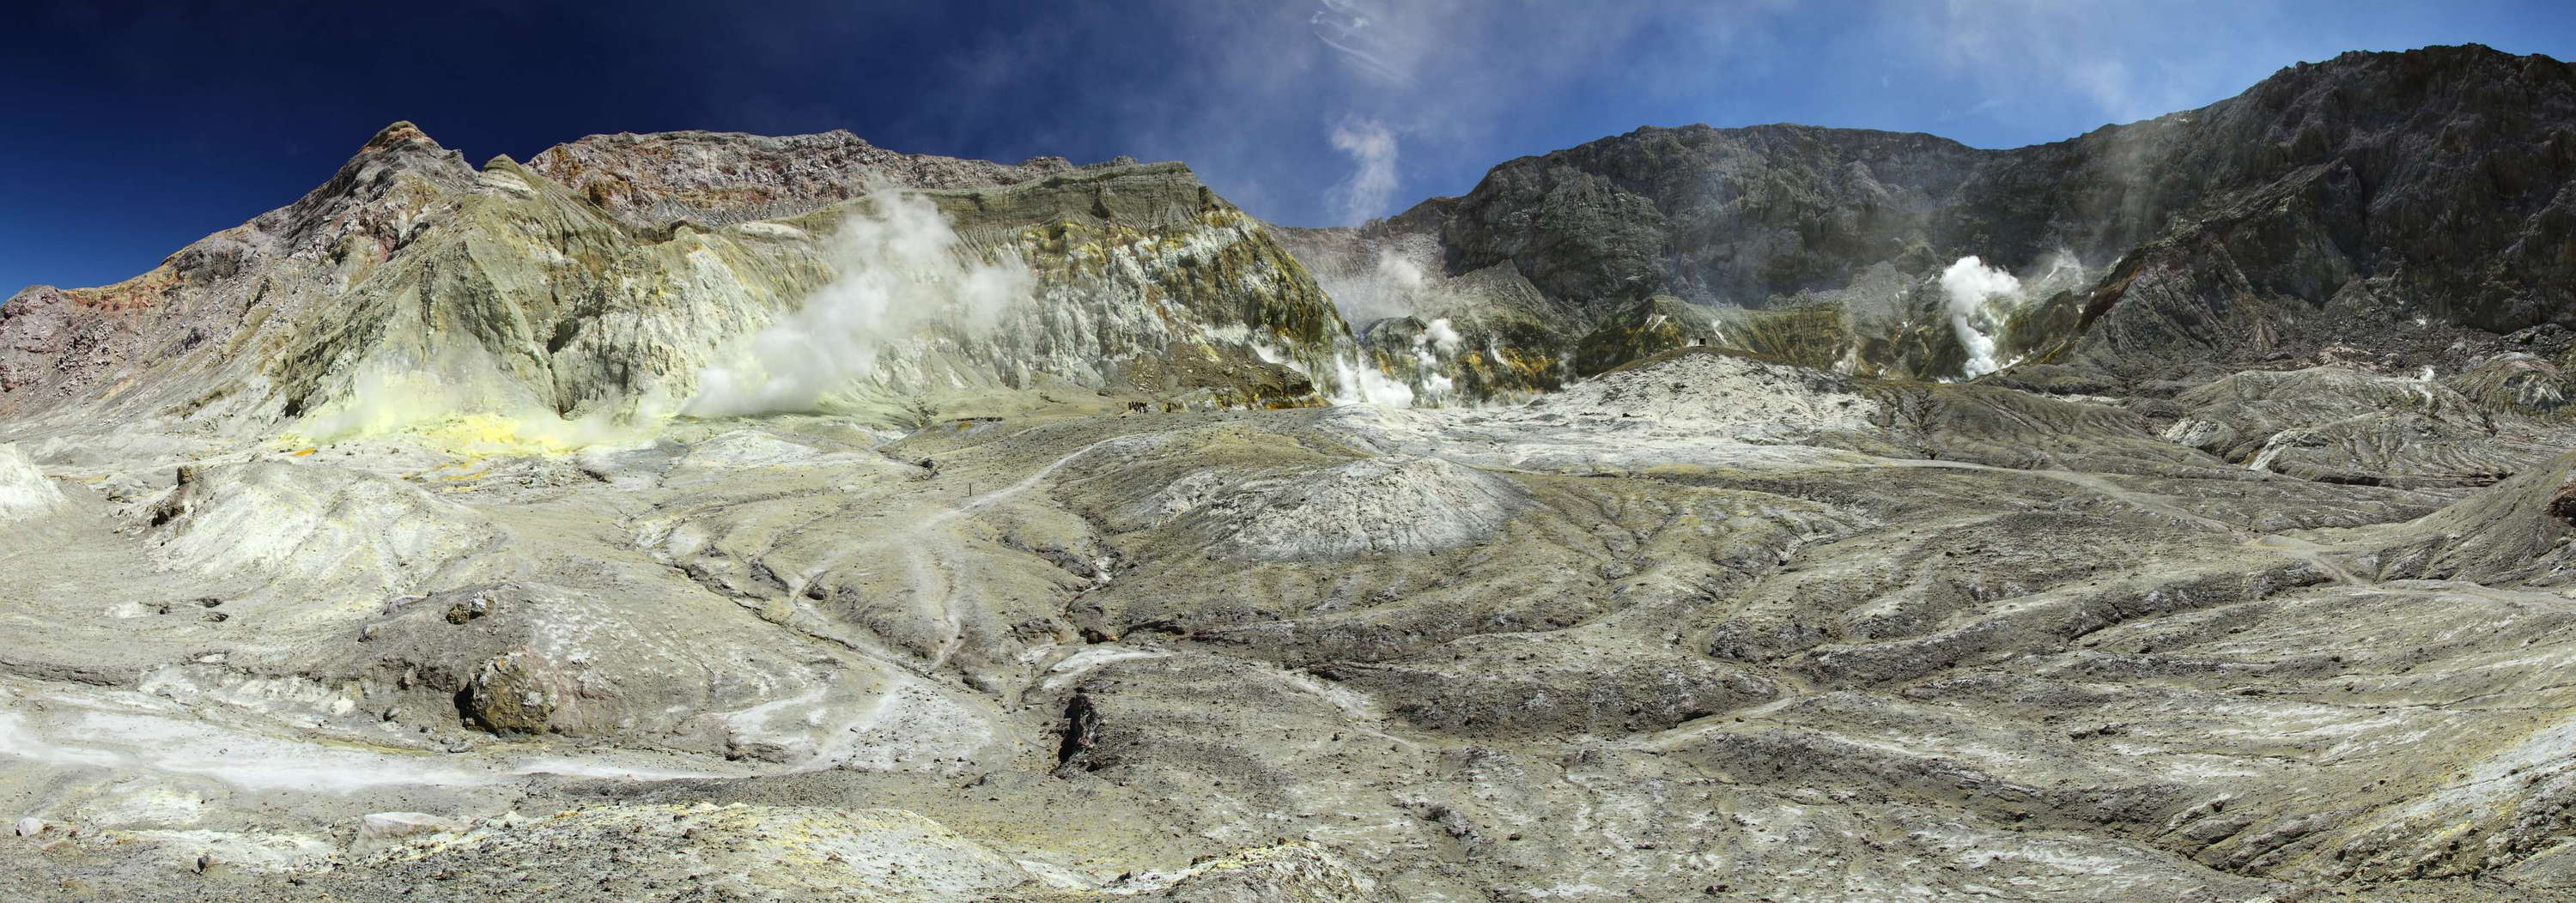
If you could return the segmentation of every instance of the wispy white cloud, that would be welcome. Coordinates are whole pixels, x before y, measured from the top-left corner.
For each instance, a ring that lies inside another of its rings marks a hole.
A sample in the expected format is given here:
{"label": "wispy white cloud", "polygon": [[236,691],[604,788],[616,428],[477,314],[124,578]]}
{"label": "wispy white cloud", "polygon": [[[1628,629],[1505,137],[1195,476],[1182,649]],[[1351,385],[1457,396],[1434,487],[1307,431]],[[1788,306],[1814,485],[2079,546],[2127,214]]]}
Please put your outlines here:
{"label": "wispy white cloud", "polygon": [[1492,164],[1650,125],[1742,125],[1771,122],[1930,131],[1988,146],[2069,137],[2102,122],[2144,118],[2217,100],[2299,56],[2260,34],[2211,41],[2189,18],[2263,25],[2279,0],[2173,0],[2182,10],[2046,0],[1860,0],[1824,11],[1783,0],[1645,0],[1580,6],[1547,0],[1312,0],[1268,5],[1164,1],[1145,3],[1152,27],[1140,30],[1131,17],[1067,12],[989,37],[1002,48],[968,56],[953,81],[962,97],[941,109],[1007,108],[1051,87],[1031,84],[1022,70],[1111,46],[1153,48],[1154,69],[1187,77],[1142,77],[1103,86],[1035,122],[1009,124],[1014,135],[1122,136],[1113,153],[1187,161],[1218,190],[1256,214],[1295,224],[1345,223],[1395,212],[1419,198],[1463,191]]}
{"label": "wispy white cloud", "polygon": [[1308,19],[1316,37],[1362,73],[1395,85],[1410,85],[1412,80],[1408,67],[1412,61],[1400,33],[1391,40],[1387,25],[1387,17],[1359,0],[1321,0],[1322,7]]}
{"label": "wispy white cloud", "polygon": [[1333,205],[1336,215],[1344,222],[1355,223],[1385,214],[1399,183],[1396,167],[1399,152],[1397,137],[1385,124],[1375,120],[1348,120],[1334,126],[1330,134],[1331,144],[1353,161],[1352,175],[1333,190]]}
{"label": "wispy white cloud", "polygon": [[[2135,121],[2203,104],[2245,87],[2243,66],[2220,63],[2241,61],[2250,45],[2262,47],[2262,37],[2240,34],[2225,40],[2179,40],[2169,21],[2261,18],[2269,0],[2180,0],[2171,4],[2125,5],[2028,0],[1950,0],[1885,5],[1872,24],[1891,49],[1920,51],[1919,64],[1934,73],[1959,80],[1986,99],[1966,112],[2027,116],[2034,107],[2076,105],[2107,122]],[[2272,62],[2276,66],[2293,61],[2286,55]]]}
{"label": "wispy white cloud", "polygon": [[1319,85],[1330,103],[1326,139],[1354,168],[1327,196],[1326,210],[1346,224],[1393,211],[1408,187],[1396,166],[1398,138],[1446,157],[1475,155],[1482,164],[1499,163],[1491,138],[1534,102],[1545,102],[1583,79],[1599,80],[1622,92],[1646,95],[1678,82],[1696,84],[1698,79],[1640,70],[1623,48],[1647,35],[1679,39],[1694,46],[1703,66],[1727,53],[1741,27],[1780,8],[1778,0],[1688,4],[1622,3],[1583,8],[1510,0],[1317,0],[1307,21],[1313,40],[1348,78]]}

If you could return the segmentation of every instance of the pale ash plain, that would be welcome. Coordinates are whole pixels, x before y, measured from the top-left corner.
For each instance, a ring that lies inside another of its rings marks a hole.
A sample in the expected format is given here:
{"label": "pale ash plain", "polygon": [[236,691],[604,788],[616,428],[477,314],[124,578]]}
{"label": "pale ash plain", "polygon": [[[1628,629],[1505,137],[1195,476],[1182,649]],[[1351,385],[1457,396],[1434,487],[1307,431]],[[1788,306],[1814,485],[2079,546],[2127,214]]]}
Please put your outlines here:
{"label": "pale ash plain", "polygon": [[1053,414],[874,433],[829,416],[676,423],[661,437],[567,454],[458,455],[403,436],[216,453],[133,431],[35,440],[0,453],[8,590],[0,794],[33,835],[0,845],[0,876],[31,898],[380,899],[1615,899],[2295,899],[2312,888],[2370,899],[2548,898],[2565,886],[2557,820],[2568,801],[2563,517],[2552,509],[2565,458],[2486,490],[2405,490],[2286,479],[2167,441],[2122,410],[1969,385],[1905,390],[1710,352],[1683,352],[1514,407]]}

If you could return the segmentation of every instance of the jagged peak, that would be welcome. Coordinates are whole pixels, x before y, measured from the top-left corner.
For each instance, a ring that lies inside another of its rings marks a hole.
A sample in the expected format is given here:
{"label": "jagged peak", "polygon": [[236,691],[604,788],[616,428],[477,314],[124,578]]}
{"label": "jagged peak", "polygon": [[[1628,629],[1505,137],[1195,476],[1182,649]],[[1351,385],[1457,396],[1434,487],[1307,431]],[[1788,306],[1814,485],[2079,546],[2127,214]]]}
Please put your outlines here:
{"label": "jagged peak", "polygon": [[327,184],[317,191],[330,189],[353,174],[386,166],[433,172],[439,176],[469,175],[472,171],[459,152],[444,147],[407,119],[392,123],[379,130],[344,163],[333,184]]}
{"label": "jagged peak", "polygon": [[2290,68],[2313,65],[2349,65],[2362,62],[2409,59],[2438,60],[2481,60],[2504,61],[2555,60],[2542,54],[2513,54],[2479,42],[2454,45],[2431,45],[2403,50],[2353,50],[2340,53],[2321,64],[2300,63]]}
{"label": "jagged peak", "polygon": [[51,284],[38,283],[25,286],[0,301],[0,309],[22,299],[35,299],[49,295],[60,295],[64,290]]}
{"label": "jagged peak", "polygon": [[769,135],[745,132],[692,129],[651,132],[619,132],[586,135],[551,146],[532,157],[531,161],[561,157],[580,149],[633,147],[643,145],[686,143],[743,145],[748,146],[839,146],[856,149],[877,147],[849,130],[837,128],[820,132],[779,135]]}
{"label": "jagged peak", "polygon": [[361,153],[386,149],[402,145],[419,145],[428,149],[439,150],[445,149],[413,123],[404,119],[394,122],[381,129],[360,148]]}
{"label": "jagged peak", "polygon": [[861,194],[878,179],[916,189],[978,189],[997,188],[1081,169],[1058,157],[1035,157],[1018,164],[902,152],[874,145],[843,129],[810,134],[769,136],[733,132],[687,131],[593,135],[556,145],[529,158],[524,168],[558,183],[629,225],[649,226],[680,218],[717,225],[746,220],[794,215],[835,204]]}
{"label": "jagged peak", "polygon": [[2284,84],[2320,80],[2330,81],[2366,77],[2375,70],[2387,71],[2386,67],[2398,67],[2396,71],[2420,74],[2441,69],[2465,70],[2480,67],[2509,67],[2527,73],[2535,66],[2558,67],[2561,78],[2576,73],[2576,66],[2543,54],[2513,54],[2480,43],[2456,45],[2435,45],[2396,51],[2346,51],[2320,62],[2301,62],[2286,66],[2236,96],[2255,96]]}

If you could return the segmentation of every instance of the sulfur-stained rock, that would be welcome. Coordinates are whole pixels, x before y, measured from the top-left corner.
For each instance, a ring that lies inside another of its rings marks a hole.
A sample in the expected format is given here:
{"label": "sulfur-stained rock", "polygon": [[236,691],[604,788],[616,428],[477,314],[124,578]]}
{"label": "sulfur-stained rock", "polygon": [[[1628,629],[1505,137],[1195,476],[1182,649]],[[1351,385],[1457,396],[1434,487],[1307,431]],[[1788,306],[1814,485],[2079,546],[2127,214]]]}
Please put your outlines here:
{"label": "sulfur-stained rock", "polygon": [[425,834],[450,833],[462,830],[465,826],[456,820],[420,812],[382,812],[368,814],[362,818],[357,833],[361,840],[387,840]]}
{"label": "sulfur-stained rock", "polygon": [[28,519],[48,513],[62,505],[65,500],[61,492],[16,445],[0,444],[0,521]]}

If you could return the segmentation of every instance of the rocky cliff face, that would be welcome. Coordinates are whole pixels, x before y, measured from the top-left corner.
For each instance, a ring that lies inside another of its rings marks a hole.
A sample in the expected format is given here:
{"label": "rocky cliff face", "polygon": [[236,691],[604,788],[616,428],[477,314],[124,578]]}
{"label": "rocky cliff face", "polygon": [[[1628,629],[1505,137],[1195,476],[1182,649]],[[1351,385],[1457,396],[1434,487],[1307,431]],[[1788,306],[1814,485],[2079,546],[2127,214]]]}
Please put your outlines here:
{"label": "rocky cliff face", "polygon": [[[664,227],[678,219],[714,227],[752,220],[794,216],[863,196],[870,176],[918,189],[969,189],[1005,186],[1077,171],[1067,160],[1050,157],[1034,158],[1016,165],[896,152],[871,145],[846,130],[780,137],[701,132],[591,136],[551,148],[531,158],[526,168],[559,184],[616,219],[639,228]],[[1096,169],[1134,163],[1121,159]]]}
{"label": "rocky cliff face", "polygon": [[[906,316],[872,336],[887,365],[835,384],[833,406],[883,415],[938,409],[941,396],[968,390],[1022,390],[1174,404],[1298,404],[1330,393],[1330,358],[1347,331],[1316,286],[1261,228],[1175,164],[1071,166],[1055,159],[1008,165],[893,154],[843,133],[777,138],[701,133],[590,138],[544,152],[527,166],[499,157],[477,170],[406,123],[375,136],[332,180],[295,204],[189,246],[143,277],[96,289],[29,288],[0,309],[0,410],[19,418],[104,416],[192,424],[230,434],[456,428],[521,440],[545,440],[668,416],[699,391],[702,372],[853,267],[835,238],[851,220],[879,213],[871,190],[913,189],[935,204],[956,244],[907,265],[935,269],[1003,264],[1028,271],[1033,281],[988,322],[969,326],[938,314]],[[954,300],[934,293],[878,302],[935,308]]]}
{"label": "rocky cliff face", "polygon": [[[1930,136],[1792,126],[1651,128],[1495,167],[1475,189],[1357,229],[1294,233],[1290,241],[1328,283],[1366,279],[1385,262],[1423,275],[1421,317],[1483,322],[1494,341],[1563,363],[1554,378],[1592,373],[1676,344],[1709,343],[1861,372],[1960,379],[1978,351],[1953,318],[1966,303],[1972,325],[2021,384],[2073,389],[2216,374],[2269,361],[2309,360],[2338,340],[2389,352],[2395,365],[2466,369],[2522,329],[2564,330],[2572,319],[2570,177],[2576,177],[2576,75],[2566,63],[2473,46],[2351,55],[2285,70],[2234,99],[2033,148],[1980,150]],[[2019,277],[2018,291],[1963,303],[1941,285],[1943,272],[1970,255]],[[1512,339],[1532,296],[1545,300],[1547,335]],[[2053,271],[2081,276],[2035,287]]]}
{"label": "rocky cliff face", "polygon": [[703,371],[835,278],[834,236],[880,184],[926,193],[958,232],[961,259],[1029,266],[1041,286],[1003,325],[966,332],[922,321],[884,369],[831,401],[886,416],[938,408],[942,386],[1112,393],[1120,402],[1274,404],[1397,392],[1424,404],[1524,396],[1670,348],[1707,344],[1847,372],[1955,380],[1990,373],[2019,386],[2075,393],[2207,379],[2248,367],[2333,363],[2366,345],[2390,368],[2463,373],[2508,350],[2555,362],[2565,352],[2576,137],[2576,80],[2565,63],[2465,47],[2347,56],[2290,69],[2230,100],[2045,146],[1987,151],[1928,136],[1790,126],[1653,128],[1498,166],[1473,190],[1358,229],[1264,229],[1176,166],[1032,159],[1015,165],[897,154],[841,132],[780,138],[702,133],[598,136],[476,169],[405,124],[388,129],[303,201],[187,247],[150,273],[100,289],[31,288],[0,309],[0,408],[24,415],[98,403],[130,415],[276,431],[491,415],[533,435],[649,418],[686,405]]}

